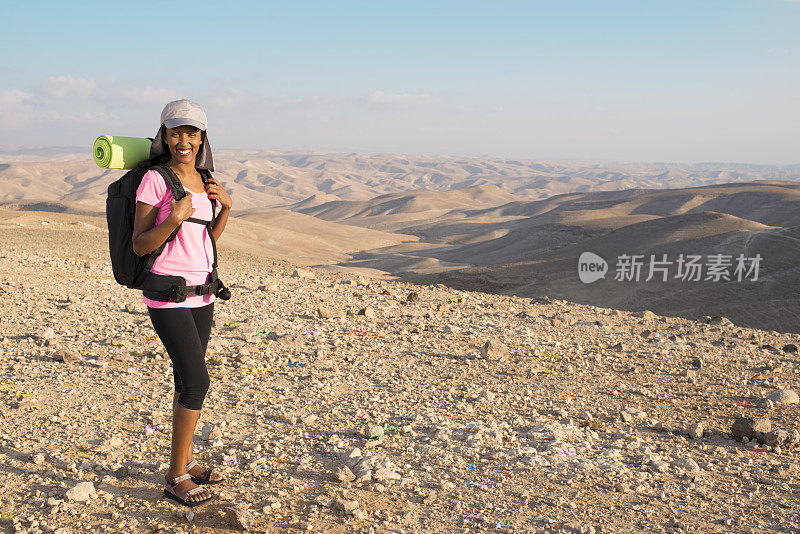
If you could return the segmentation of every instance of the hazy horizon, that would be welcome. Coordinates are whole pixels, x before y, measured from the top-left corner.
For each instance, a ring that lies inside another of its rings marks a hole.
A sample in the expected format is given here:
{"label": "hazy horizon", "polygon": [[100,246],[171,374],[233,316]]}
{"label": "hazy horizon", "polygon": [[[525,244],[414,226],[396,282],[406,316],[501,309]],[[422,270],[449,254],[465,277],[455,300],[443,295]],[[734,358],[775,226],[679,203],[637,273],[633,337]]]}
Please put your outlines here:
{"label": "hazy horizon", "polygon": [[[676,161],[636,160],[632,159],[624,160],[607,159],[563,158],[535,158],[497,154],[482,154],[419,152],[391,152],[343,150],[335,150],[323,148],[293,148],[286,149],[268,148],[258,149],[235,147],[218,147],[214,146],[215,153],[226,151],[237,152],[235,151],[264,153],[273,152],[290,154],[295,153],[346,154],[351,153],[372,156],[406,156],[440,158],[466,158],[488,160],[515,160],[570,164],[649,165],[684,166],[717,165],[722,166],[726,165],[770,167],[787,168],[800,166],[800,156],[798,162],[782,163],[765,163],[749,161]],[[42,145],[20,145],[0,144],[0,153],[15,154],[23,157],[27,151],[32,154],[36,151],[57,150],[70,155],[85,155],[87,160],[92,158],[91,145],[83,146],[56,145],[52,146]]]}
{"label": "hazy horizon", "polygon": [[4,78],[0,82],[0,145],[88,147],[97,135],[154,136],[163,104],[177,98],[192,98],[207,109],[211,146],[247,150],[312,151],[444,155],[558,161],[685,163],[798,164],[800,133],[800,2],[785,0],[732,0],[728,1],[650,3],[581,1],[555,4],[540,2],[404,4],[402,8],[361,2],[277,4],[242,3],[237,10],[220,9],[212,3],[192,4],[197,8],[171,20],[167,34],[154,8],[128,12],[121,7],[93,2],[47,5],[46,17],[32,5],[8,5],[0,8],[8,27],[0,42],[14,52],[3,59]]}

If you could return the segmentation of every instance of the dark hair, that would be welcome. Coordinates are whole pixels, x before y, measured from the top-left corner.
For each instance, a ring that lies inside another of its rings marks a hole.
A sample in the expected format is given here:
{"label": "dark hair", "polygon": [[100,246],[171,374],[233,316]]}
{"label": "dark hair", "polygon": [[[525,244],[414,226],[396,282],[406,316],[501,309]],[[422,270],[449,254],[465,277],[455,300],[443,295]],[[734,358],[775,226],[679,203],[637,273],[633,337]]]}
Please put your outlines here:
{"label": "dark hair", "polygon": [[[171,161],[172,155],[165,141],[166,135],[166,127],[162,124],[160,128],[160,135],[162,147],[162,154],[143,161],[136,166],[136,169],[149,169],[155,166],[167,164]],[[201,140],[205,141],[205,131],[201,130]]]}

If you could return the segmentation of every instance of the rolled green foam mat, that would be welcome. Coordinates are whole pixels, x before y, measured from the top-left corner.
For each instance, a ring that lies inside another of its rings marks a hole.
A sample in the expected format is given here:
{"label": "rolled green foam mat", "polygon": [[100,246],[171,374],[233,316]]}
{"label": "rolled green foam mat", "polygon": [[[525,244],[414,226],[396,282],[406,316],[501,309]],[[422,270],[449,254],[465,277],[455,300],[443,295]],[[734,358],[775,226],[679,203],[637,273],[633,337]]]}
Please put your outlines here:
{"label": "rolled green foam mat", "polygon": [[150,139],[146,138],[123,137],[119,136],[101,135],[95,141],[93,147],[93,158],[97,165],[102,168],[119,169],[131,169],[135,167],[143,161],[149,158],[150,147],[152,143]]}

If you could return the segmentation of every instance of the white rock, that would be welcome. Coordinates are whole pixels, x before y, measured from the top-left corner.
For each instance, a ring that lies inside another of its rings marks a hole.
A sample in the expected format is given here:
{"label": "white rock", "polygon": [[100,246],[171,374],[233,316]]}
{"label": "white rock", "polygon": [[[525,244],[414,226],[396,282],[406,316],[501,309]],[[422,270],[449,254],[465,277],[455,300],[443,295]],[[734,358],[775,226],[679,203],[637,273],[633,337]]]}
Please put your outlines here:
{"label": "white rock", "polygon": [[364,429],[364,436],[370,439],[376,439],[382,437],[384,434],[384,430],[381,426],[372,424],[367,424]]}
{"label": "white rock", "polygon": [[343,483],[353,482],[356,478],[356,477],[349,467],[345,465],[346,466],[341,466],[336,469],[336,479]]}
{"label": "white rock", "polygon": [[209,441],[222,438],[222,432],[220,428],[212,423],[206,421],[203,425],[201,432],[202,440]]}
{"label": "white rock", "polygon": [[324,495],[317,495],[314,500],[316,504],[323,507],[330,508],[332,505],[332,500],[326,496]]}
{"label": "white rock", "polygon": [[699,466],[692,458],[686,457],[674,460],[671,464],[674,469],[679,469],[684,471],[688,473],[697,473],[701,470]]}
{"label": "white rock", "polygon": [[584,434],[580,429],[572,425],[567,425],[555,422],[548,423],[537,425],[531,429],[531,437],[542,440],[575,441],[584,439]]}
{"label": "white rock", "polygon": [[65,497],[71,501],[78,501],[80,502],[89,500],[92,494],[97,495],[93,483],[90,481],[84,481],[77,484],[66,492]]}
{"label": "white rock", "polygon": [[504,344],[497,340],[492,339],[487,341],[480,349],[480,352],[483,358],[490,360],[496,360],[500,361],[507,360],[509,356],[509,350]]}
{"label": "white rock", "polygon": [[318,307],[317,312],[318,316],[323,319],[329,319],[338,318],[342,316],[342,312],[328,307]]}
{"label": "white rock", "polygon": [[105,443],[109,446],[107,447],[115,448],[120,446],[124,444],[124,441],[119,437],[110,437]]}
{"label": "white rock", "polygon": [[314,273],[310,271],[303,269],[295,269],[291,276],[295,278],[308,279],[317,279]]}
{"label": "white rock", "polygon": [[341,497],[333,500],[333,508],[351,516],[355,510],[359,508],[359,502],[356,500],[351,500]]}
{"label": "white rock", "polygon": [[52,339],[56,337],[56,334],[53,328],[49,327],[46,327],[39,331],[38,337],[43,340],[47,340]]}
{"label": "white rock", "polygon": [[301,422],[306,425],[310,425],[317,421],[317,419],[318,419],[316,415],[312,413],[308,413],[299,418]]}
{"label": "white rock", "polygon": [[779,390],[772,393],[766,397],[766,400],[772,401],[775,405],[786,404],[795,404],[800,403],[800,398],[796,392],[792,390],[785,389],[783,390]]}
{"label": "white rock", "polygon": [[388,468],[380,468],[375,471],[372,476],[376,481],[382,483],[399,480],[402,478],[401,475]]}
{"label": "white rock", "polygon": [[354,448],[340,454],[340,456],[343,460],[349,464],[353,464],[353,463],[358,461],[362,456],[362,451],[358,448]]}
{"label": "white rock", "polygon": [[689,426],[687,430],[688,435],[694,439],[698,439],[702,438],[705,429],[705,425],[702,421]]}
{"label": "white rock", "polygon": [[255,520],[254,515],[250,511],[243,508],[235,507],[226,507],[224,510],[227,520],[230,525],[242,530],[247,531]]}

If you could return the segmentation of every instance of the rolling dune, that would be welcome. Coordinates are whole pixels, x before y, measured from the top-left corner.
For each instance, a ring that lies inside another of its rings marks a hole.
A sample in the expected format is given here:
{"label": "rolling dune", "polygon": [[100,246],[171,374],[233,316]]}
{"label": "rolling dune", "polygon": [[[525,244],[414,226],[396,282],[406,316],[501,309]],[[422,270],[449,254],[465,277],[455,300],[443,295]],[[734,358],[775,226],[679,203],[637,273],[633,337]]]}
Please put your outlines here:
{"label": "rolling dune", "polygon": [[[598,305],[697,317],[709,314],[725,315],[753,326],[800,331],[800,324],[773,303],[795,294],[797,229],[800,215],[800,168],[728,164],[603,164],[381,154],[295,153],[219,150],[216,176],[234,197],[235,209],[222,246],[276,259],[375,276],[535,297],[547,295]],[[22,154],[0,155],[0,207],[18,213],[69,214],[103,220],[105,189],[123,172],[98,169],[88,160],[59,153],[50,160],[39,152],[25,162]],[[763,255],[762,276],[758,282],[615,282],[613,260],[622,254],[677,256],[683,254]],[[610,263],[606,279],[584,285],[577,277],[577,259],[584,250],[598,253]]]}

